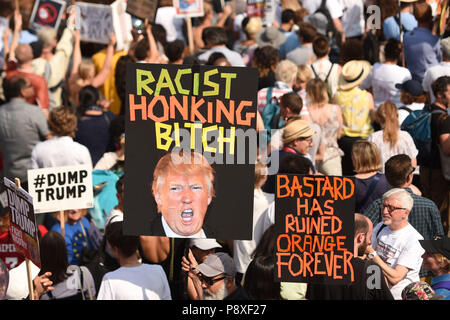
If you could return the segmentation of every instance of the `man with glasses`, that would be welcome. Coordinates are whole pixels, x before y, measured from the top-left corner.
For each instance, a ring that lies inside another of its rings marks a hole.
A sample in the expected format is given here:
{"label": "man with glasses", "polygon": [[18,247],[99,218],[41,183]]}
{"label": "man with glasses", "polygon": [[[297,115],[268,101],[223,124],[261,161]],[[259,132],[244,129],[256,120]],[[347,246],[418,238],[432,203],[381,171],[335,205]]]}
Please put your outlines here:
{"label": "man with glasses", "polygon": [[408,222],[408,218],[414,203],[414,201],[409,192],[402,188],[394,188],[385,193],[382,200],[382,221],[374,228],[370,245],[368,245],[365,252],[370,260],[379,265],[388,282],[392,294],[395,300],[402,300],[401,292],[407,285],[413,282],[420,281],[419,277],[419,273],[423,259],[421,257],[424,252],[419,241],[424,239]]}
{"label": "man with glasses", "polygon": [[199,295],[204,300],[248,300],[250,299],[244,288],[235,284],[235,278],[236,270],[234,260],[226,253],[220,252],[209,255],[204,262],[193,268],[192,272],[197,272],[196,276],[198,280],[193,282]]}
{"label": "man with glasses", "polygon": [[[385,163],[385,176],[390,185],[394,188],[401,188],[407,191],[414,200],[414,205],[408,218],[409,222],[422,236],[426,240],[431,240],[438,236],[443,236],[444,232],[440,213],[435,203],[429,199],[416,194],[418,189],[412,184],[414,168],[411,164],[411,158],[403,153],[392,157]],[[373,225],[377,225],[382,219],[382,199],[377,199],[369,205],[363,213],[372,221]],[[428,274],[421,274],[422,277]]]}

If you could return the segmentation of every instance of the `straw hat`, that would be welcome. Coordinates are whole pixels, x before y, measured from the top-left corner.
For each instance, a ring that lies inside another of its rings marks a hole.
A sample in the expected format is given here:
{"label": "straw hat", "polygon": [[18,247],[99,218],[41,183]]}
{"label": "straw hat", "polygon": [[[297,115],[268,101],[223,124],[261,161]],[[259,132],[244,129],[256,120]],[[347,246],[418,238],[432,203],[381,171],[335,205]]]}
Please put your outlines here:
{"label": "straw hat", "polygon": [[353,60],[348,62],[343,66],[341,74],[339,80],[339,89],[344,90],[348,90],[361,84],[364,79],[370,74],[371,70],[371,65],[368,61],[362,60]]}
{"label": "straw hat", "polygon": [[315,132],[315,131],[311,129],[307,121],[299,119],[292,121],[287,124],[284,129],[282,138],[283,140],[283,144],[286,145],[297,139],[302,138],[307,138],[312,136]]}

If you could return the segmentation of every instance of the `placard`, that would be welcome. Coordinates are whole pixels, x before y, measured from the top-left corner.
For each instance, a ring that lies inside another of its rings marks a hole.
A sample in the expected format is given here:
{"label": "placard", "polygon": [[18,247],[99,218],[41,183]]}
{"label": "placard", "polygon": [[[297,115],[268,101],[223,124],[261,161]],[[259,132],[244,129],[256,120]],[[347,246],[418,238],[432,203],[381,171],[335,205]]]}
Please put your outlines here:
{"label": "placard", "polygon": [[354,281],[354,273],[351,261],[353,257],[354,229],[355,186],[353,177],[321,176],[280,174],[276,175],[277,183],[277,188],[275,200],[275,226],[277,234],[276,247],[275,281],[335,284],[348,284]]}
{"label": "placard", "polygon": [[247,16],[250,17],[259,17],[264,18],[265,14],[265,0],[247,0]]}
{"label": "placard", "polygon": [[176,16],[181,17],[199,17],[204,15],[203,6],[203,1],[201,0],[173,0],[173,4],[176,10]]}
{"label": "placard", "polygon": [[116,37],[116,50],[128,50],[129,45],[133,40],[131,32],[132,28],[132,19],[130,14],[126,13],[126,4],[124,0],[117,0],[111,4],[112,11],[113,25]]}
{"label": "placard", "polygon": [[[166,236],[162,218],[171,206],[164,208],[170,199],[158,198],[169,194],[169,190],[159,193],[160,188],[165,188],[172,182],[169,178],[154,182],[154,175],[158,177],[157,164],[162,164],[163,158],[175,168],[186,160],[178,152],[183,149],[183,155],[196,159],[185,166],[186,172],[181,172],[181,179],[192,176],[188,172],[200,169],[192,165],[203,164],[200,182],[192,184],[183,180],[173,188],[182,191],[191,189],[193,194],[205,196],[198,204],[188,205],[178,199],[177,206],[173,222],[182,224],[181,228],[204,217],[202,228],[207,238],[251,240],[252,234],[254,176],[254,165],[256,157],[256,100],[258,76],[256,68],[168,65],[129,63],[127,67],[126,131],[127,141],[125,170],[124,229],[125,234],[160,236]],[[185,230],[174,237],[195,235]],[[174,172],[167,170],[167,177]]]}
{"label": "placard", "polygon": [[33,9],[30,20],[30,28],[37,31],[43,27],[51,27],[57,30],[61,21],[61,18],[64,11],[66,5],[66,1],[56,0],[36,0]]}
{"label": "placard", "polygon": [[156,13],[158,5],[158,0],[128,0],[127,3],[126,12],[130,14],[143,20],[148,19],[149,22],[152,23],[155,21]]}
{"label": "placard", "polygon": [[96,4],[81,2],[76,2],[76,6],[79,10],[80,22],[79,20],[80,36],[81,41],[108,44],[110,36],[114,31],[113,25],[112,10],[111,6],[107,5]]}
{"label": "placard", "polygon": [[78,165],[74,166],[55,167],[38,169],[28,170],[29,191],[33,199],[34,208],[36,213],[54,212],[72,209],[81,209],[93,207],[92,165]]}
{"label": "placard", "polygon": [[24,257],[32,261],[35,265],[39,267],[41,266],[39,250],[38,231],[34,213],[32,197],[23,189],[16,186],[13,182],[6,178],[4,178],[4,184],[7,191],[8,203],[10,210],[11,217],[10,226],[10,234],[17,251],[23,254]]}

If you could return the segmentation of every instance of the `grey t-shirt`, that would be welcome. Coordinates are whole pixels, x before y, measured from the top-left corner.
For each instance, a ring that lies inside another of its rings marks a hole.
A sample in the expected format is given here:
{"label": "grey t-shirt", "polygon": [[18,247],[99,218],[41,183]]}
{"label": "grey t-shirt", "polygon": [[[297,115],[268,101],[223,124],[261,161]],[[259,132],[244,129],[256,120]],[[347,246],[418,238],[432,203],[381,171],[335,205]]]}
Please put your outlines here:
{"label": "grey t-shirt", "polygon": [[43,140],[49,133],[46,117],[40,107],[28,103],[24,100],[19,98],[13,98],[7,103],[0,106],[0,152],[2,156],[4,176],[10,179],[18,178],[23,182],[27,181],[27,171],[30,167],[32,150],[37,143]]}

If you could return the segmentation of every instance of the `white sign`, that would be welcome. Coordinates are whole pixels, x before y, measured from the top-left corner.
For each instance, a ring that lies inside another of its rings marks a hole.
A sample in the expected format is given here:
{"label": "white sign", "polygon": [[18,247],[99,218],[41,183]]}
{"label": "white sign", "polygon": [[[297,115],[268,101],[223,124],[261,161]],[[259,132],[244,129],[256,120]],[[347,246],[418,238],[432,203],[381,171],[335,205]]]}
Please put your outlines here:
{"label": "white sign", "polygon": [[56,167],[28,170],[29,192],[33,198],[33,202],[35,213],[53,212],[72,209],[80,209],[93,207],[92,165],[79,165],[75,166]]}
{"label": "white sign", "polygon": [[123,50],[128,50],[129,46],[133,39],[131,31],[132,29],[132,20],[131,15],[126,12],[127,5],[124,0],[117,0],[111,4],[112,12],[113,25],[117,43],[116,44],[116,48],[118,51]]}
{"label": "white sign", "polygon": [[79,15],[80,19],[79,23],[81,40],[87,42],[93,42],[105,44],[108,44],[111,32],[114,32],[113,23],[112,10],[111,6],[107,5],[96,4],[80,2],[76,2],[76,7],[79,7]]}

